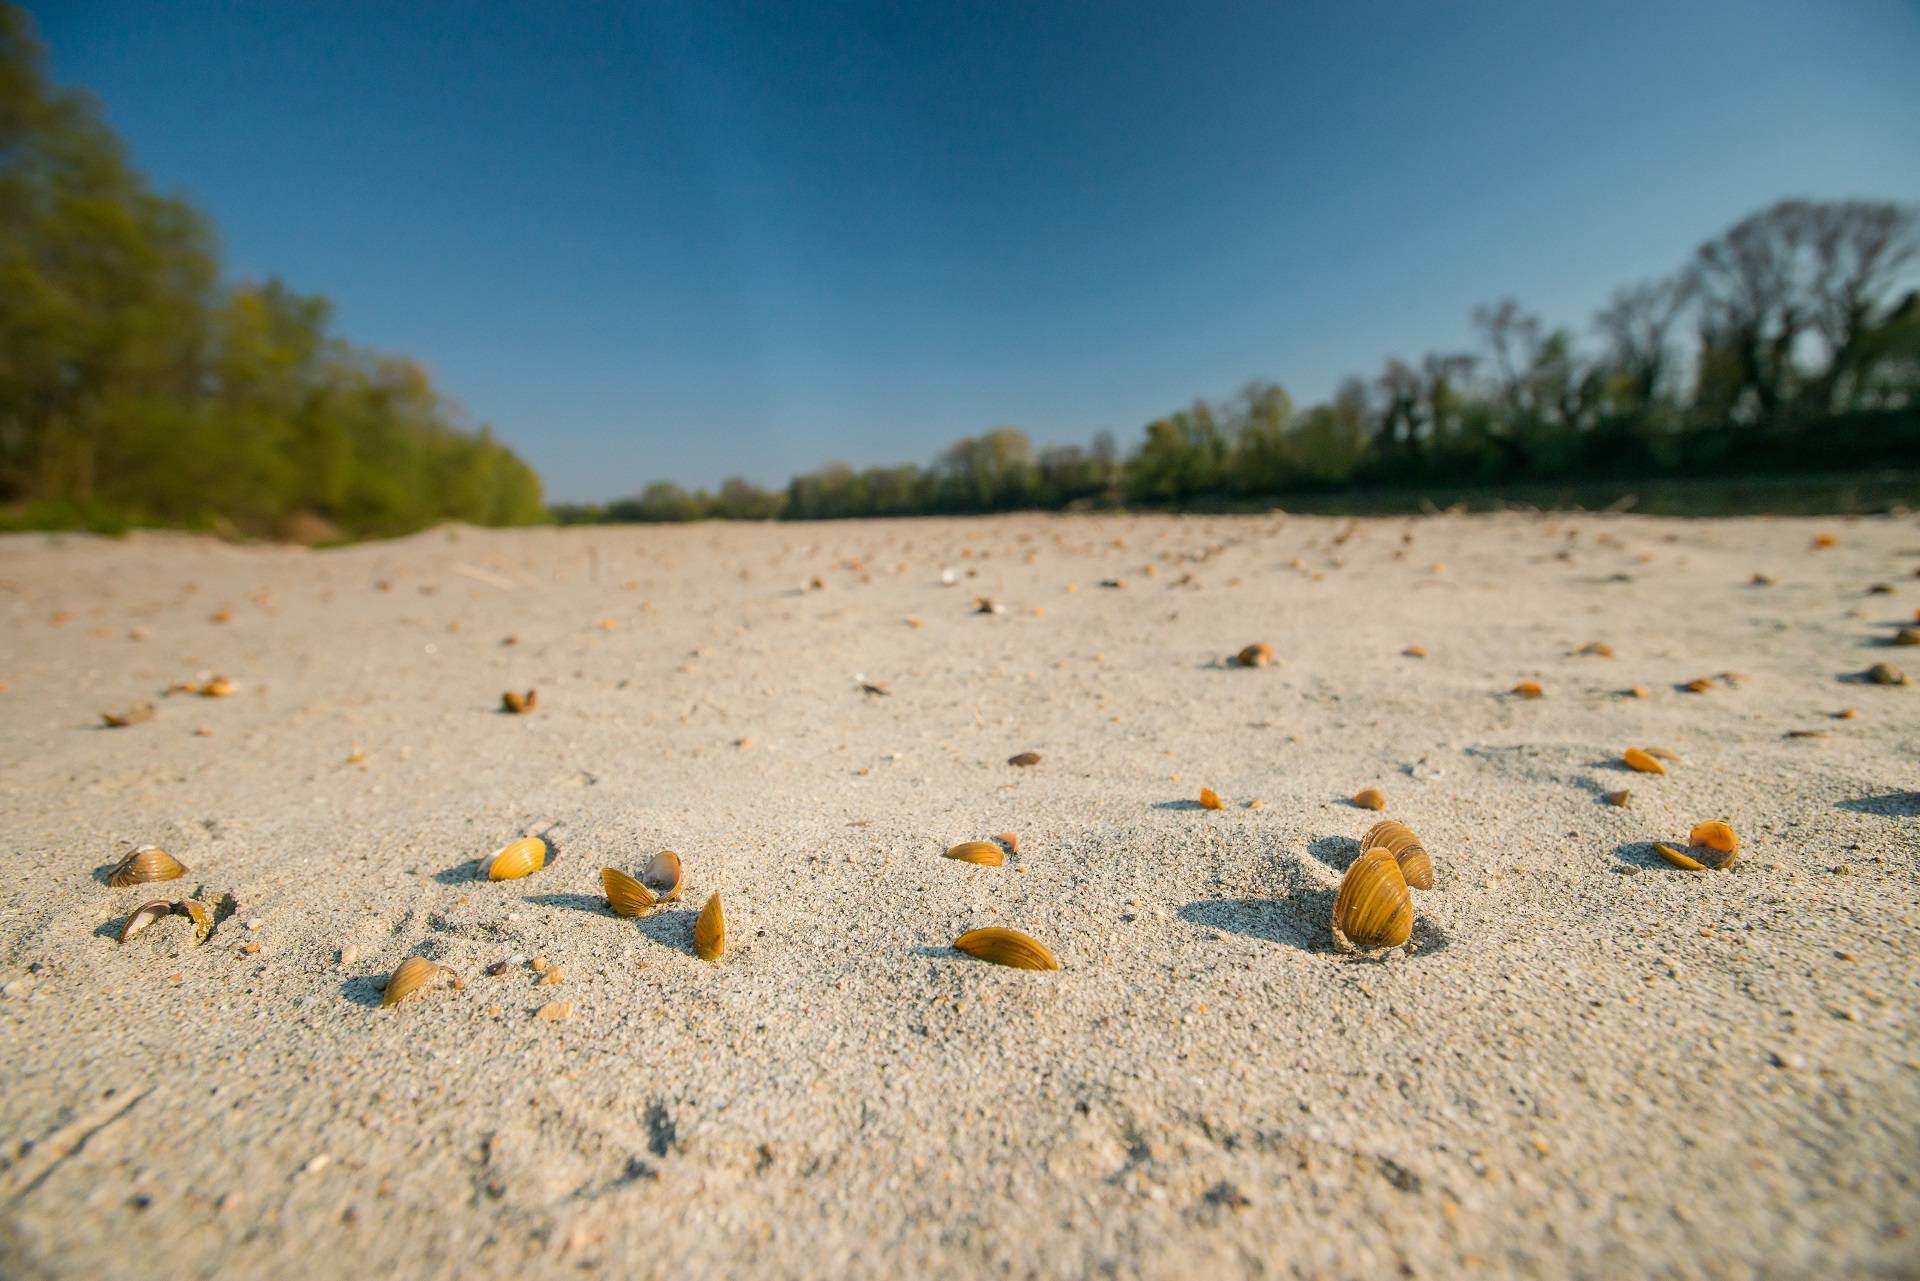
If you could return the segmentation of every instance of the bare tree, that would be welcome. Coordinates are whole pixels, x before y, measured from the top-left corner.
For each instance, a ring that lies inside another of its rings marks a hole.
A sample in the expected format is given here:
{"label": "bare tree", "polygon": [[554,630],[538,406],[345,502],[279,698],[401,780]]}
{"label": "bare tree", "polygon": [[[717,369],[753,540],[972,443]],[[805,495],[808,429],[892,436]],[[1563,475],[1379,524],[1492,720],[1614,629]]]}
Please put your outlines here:
{"label": "bare tree", "polygon": [[1641,408],[1654,398],[1669,367],[1671,335],[1690,297],[1681,277],[1668,277],[1619,288],[1595,317],[1595,326],[1608,342],[1608,366],[1626,380],[1629,408]]}

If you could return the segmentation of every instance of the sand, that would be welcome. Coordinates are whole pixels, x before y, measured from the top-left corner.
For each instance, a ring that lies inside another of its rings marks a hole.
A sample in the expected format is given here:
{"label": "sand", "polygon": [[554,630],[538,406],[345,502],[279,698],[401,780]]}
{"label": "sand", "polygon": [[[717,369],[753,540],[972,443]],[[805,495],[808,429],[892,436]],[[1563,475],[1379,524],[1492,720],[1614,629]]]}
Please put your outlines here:
{"label": "sand", "polygon": [[[0,807],[7,859],[0,898],[0,1273],[10,1277],[727,1276],[1823,1277],[1920,1275],[1920,691],[1852,680],[1872,663],[1920,656],[1885,643],[1920,603],[1920,530],[1911,519],[1685,521],[1519,514],[1352,522],[1282,516],[1086,517],[491,532],[457,528],[333,551],[238,547],[180,535],[0,540]],[[1332,950],[1333,892],[1373,815],[1346,799],[1371,785],[1433,851],[1439,885],[1416,895],[1418,949],[1379,961]],[[638,922],[608,913],[598,875],[672,847],[686,860],[683,901]],[[223,891],[239,906],[202,947],[177,917],[120,946],[118,926],[143,899]],[[1001,969],[950,950],[964,929],[1018,927],[1054,949],[1058,974]],[[1682,873],[1650,852],[1722,817],[1745,841],[1731,872]],[[555,856],[526,880],[476,881],[474,859],[527,832],[548,832]],[[456,969],[466,985],[379,1008],[385,975],[414,954]],[[114,890],[103,869],[149,842],[190,865],[180,882]],[[691,954],[694,910],[716,891],[727,905],[728,951],[716,965]],[[946,846],[1011,830],[1021,845],[1004,868],[943,860]],[[1663,778],[1617,764],[1634,744],[1678,753]],[[161,691],[212,672],[237,683],[226,699]],[[153,720],[108,730],[97,715],[149,699]],[[1254,640],[1275,646],[1271,668],[1222,661]],[[534,715],[501,714],[506,689],[538,689]],[[539,988],[534,956],[565,972]]]}

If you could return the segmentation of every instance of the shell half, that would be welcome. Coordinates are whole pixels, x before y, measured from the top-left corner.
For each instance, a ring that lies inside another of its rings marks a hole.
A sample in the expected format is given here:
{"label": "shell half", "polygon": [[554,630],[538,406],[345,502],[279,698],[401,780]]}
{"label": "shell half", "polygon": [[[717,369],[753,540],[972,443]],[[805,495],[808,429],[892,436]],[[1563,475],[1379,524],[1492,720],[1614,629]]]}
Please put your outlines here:
{"label": "shell half", "polygon": [[1002,927],[988,927],[965,932],[951,944],[957,950],[979,959],[1003,966],[1031,970],[1057,970],[1061,967],[1050,951],[1040,942],[1018,931]]}
{"label": "shell half", "polygon": [[189,869],[165,851],[153,846],[144,846],[126,856],[109,874],[108,884],[117,889],[137,884],[176,879],[186,874]]}
{"label": "shell half", "polygon": [[657,900],[651,891],[637,879],[615,868],[602,868],[601,876],[611,910],[618,916],[631,918],[647,914],[657,906]]}
{"label": "shell half", "polygon": [[653,858],[642,872],[640,880],[653,895],[658,902],[663,904],[675,900],[680,893],[683,873],[681,859],[673,850],[663,850]]}
{"label": "shell half", "polygon": [[945,851],[944,858],[985,866],[1002,866],[1005,862],[1005,850],[996,843],[984,841],[970,841],[958,844]]}
{"label": "shell half", "polygon": [[535,837],[527,837],[512,842],[493,853],[486,861],[487,879],[491,881],[518,879],[542,868],[546,862],[547,847],[544,841]]}
{"label": "shell half", "polygon": [[709,961],[717,961],[724,951],[725,941],[724,915],[720,895],[716,892],[707,901],[696,920],[693,939],[694,951],[700,958]]}
{"label": "shell half", "polygon": [[1402,946],[1410,939],[1413,916],[1411,897],[1406,880],[1390,849],[1378,847],[1364,851],[1344,874],[1334,906],[1333,926],[1336,943],[1366,952]]}
{"label": "shell half", "polygon": [[1412,830],[1396,820],[1383,820],[1369,828],[1360,841],[1361,850],[1385,848],[1392,854],[1409,886],[1429,891],[1434,885],[1434,873],[1430,856]]}

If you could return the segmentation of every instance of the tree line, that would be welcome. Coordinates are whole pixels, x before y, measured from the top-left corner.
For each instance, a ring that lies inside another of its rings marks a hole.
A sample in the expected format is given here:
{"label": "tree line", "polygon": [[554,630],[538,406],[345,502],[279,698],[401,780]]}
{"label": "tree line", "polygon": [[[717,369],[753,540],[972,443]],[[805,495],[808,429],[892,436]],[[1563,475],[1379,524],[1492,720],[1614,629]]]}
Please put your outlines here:
{"label": "tree line", "polygon": [[1176,507],[1236,505],[1356,491],[1513,487],[1553,482],[1643,481],[1664,477],[1760,477],[1920,464],[1920,324],[1915,211],[1889,202],[1783,200],[1706,241],[1676,273],[1619,289],[1593,319],[1589,343],[1508,300],[1473,310],[1476,349],[1388,359],[1377,376],[1348,378],[1327,402],[1300,408],[1278,384],[1258,380],[1227,401],[1201,401],[1148,423],[1142,440],[1124,457],[1108,432],[1083,446],[1035,447],[1023,432],[1004,427],[954,443],[929,466],[855,467],[836,461],[770,491],[735,478],[710,494],[659,481],[618,503],[556,508],[561,521],[814,518],[984,512],[1123,504]]}
{"label": "tree line", "polygon": [[0,527],[178,525],[314,537],[393,534],[452,519],[500,525],[545,519],[538,475],[482,427],[474,431],[416,362],[367,351],[331,334],[329,302],[279,283],[223,283],[213,225],[190,203],[152,191],[88,96],[50,84],[41,48],[22,9],[0,3]]}

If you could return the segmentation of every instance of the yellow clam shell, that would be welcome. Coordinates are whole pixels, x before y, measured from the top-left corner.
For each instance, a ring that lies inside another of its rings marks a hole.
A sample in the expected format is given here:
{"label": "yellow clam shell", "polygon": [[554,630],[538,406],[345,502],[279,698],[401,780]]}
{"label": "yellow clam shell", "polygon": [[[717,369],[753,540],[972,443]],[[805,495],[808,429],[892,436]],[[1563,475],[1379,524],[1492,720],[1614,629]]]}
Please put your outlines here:
{"label": "yellow clam shell", "polygon": [[1385,848],[1392,854],[1408,884],[1415,889],[1428,890],[1434,887],[1434,874],[1430,856],[1415,834],[1403,824],[1394,820],[1383,820],[1369,828],[1360,841],[1361,849]]}
{"label": "yellow clam shell", "polygon": [[1398,947],[1409,941],[1413,919],[1411,897],[1406,880],[1390,849],[1378,847],[1364,851],[1344,874],[1333,910],[1333,926],[1336,944],[1365,951]]}
{"label": "yellow clam shell", "polygon": [[381,1004],[385,1007],[396,1005],[421,990],[430,982],[437,981],[443,974],[457,985],[458,977],[454,972],[423,957],[411,957],[401,963],[389,979]]}
{"label": "yellow clam shell", "polygon": [[1654,852],[1671,865],[1688,871],[1703,871],[1708,870],[1705,865],[1686,854],[1663,844],[1654,844]]}
{"label": "yellow clam shell", "polygon": [[655,896],[642,882],[624,872],[609,867],[602,869],[601,876],[611,910],[620,917],[638,917],[650,912],[658,905]]}
{"label": "yellow clam shell", "polygon": [[1005,862],[1005,852],[999,844],[986,841],[969,841],[957,844],[945,851],[944,858],[985,866],[1002,866]]}
{"label": "yellow clam shell", "polygon": [[1657,774],[1666,774],[1665,766],[1651,754],[1639,748],[1628,748],[1623,754],[1623,762],[1633,771]]}
{"label": "yellow clam shell", "polygon": [[518,879],[542,868],[546,862],[547,847],[544,841],[535,837],[528,837],[511,842],[488,857],[485,864],[487,877],[490,881]]}
{"label": "yellow clam shell", "polygon": [[722,955],[725,945],[724,915],[719,894],[715,892],[707,901],[696,920],[693,941],[695,953],[702,959],[716,962]]}
{"label": "yellow clam shell", "polygon": [[951,944],[957,950],[985,961],[1005,966],[1030,970],[1057,970],[1061,967],[1050,951],[1040,942],[1018,931],[1002,927],[987,927],[965,932]]}
{"label": "yellow clam shell", "polygon": [[189,869],[165,851],[152,846],[144,846],[126,856],[110,873],[108,883],[116,888],[157,881],[177,879],[185,874]]}

